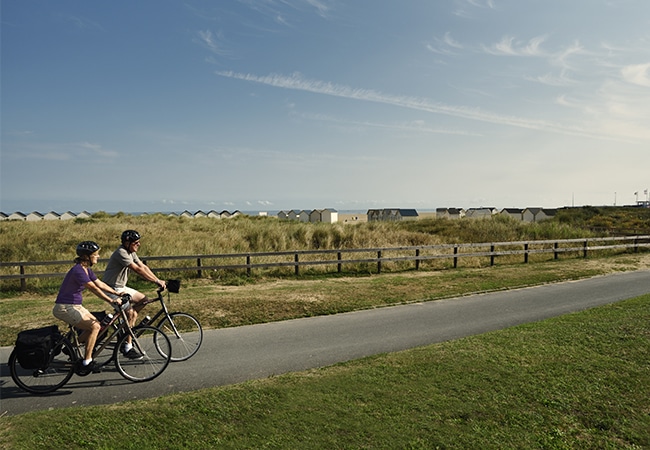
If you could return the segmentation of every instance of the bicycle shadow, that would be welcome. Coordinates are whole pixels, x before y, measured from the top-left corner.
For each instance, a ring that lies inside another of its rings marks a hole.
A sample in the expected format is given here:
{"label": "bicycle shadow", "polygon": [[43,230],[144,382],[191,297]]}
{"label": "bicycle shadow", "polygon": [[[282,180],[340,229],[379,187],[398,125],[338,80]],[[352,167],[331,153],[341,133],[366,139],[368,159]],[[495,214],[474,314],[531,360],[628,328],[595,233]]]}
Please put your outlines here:
{"label": "bicycle shadow", "polygon": [[74,374],[70,380],[61,388],[53,392],[45,394],[32,394],[24,391],[15,385],[11,377],[8,362],[2,362],[0,365],[0,399],[4,400],[26,398],[51,398],[72,395],[86,389],[100,388],[106,386],[116,386],[133,384],[132,382],[123,378],[114,366],[108,366],[102,369],[100,373],[81,376]]}

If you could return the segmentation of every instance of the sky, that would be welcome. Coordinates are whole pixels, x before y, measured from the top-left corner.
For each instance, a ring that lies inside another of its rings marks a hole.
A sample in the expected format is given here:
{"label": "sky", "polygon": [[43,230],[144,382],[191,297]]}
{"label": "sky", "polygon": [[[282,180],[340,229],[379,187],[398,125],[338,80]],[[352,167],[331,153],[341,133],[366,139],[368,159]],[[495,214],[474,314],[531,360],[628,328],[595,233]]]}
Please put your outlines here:
{"label": "sky", "polygon": [[650,187],[650,3],[646,0],[190,0],[154,0],[95,2],[76,0],[1,0],[1,107],[0,212],[38,212],[253,211],[332,208],[342,211],[375,208],[540,207],[628,205],[647,198]]}

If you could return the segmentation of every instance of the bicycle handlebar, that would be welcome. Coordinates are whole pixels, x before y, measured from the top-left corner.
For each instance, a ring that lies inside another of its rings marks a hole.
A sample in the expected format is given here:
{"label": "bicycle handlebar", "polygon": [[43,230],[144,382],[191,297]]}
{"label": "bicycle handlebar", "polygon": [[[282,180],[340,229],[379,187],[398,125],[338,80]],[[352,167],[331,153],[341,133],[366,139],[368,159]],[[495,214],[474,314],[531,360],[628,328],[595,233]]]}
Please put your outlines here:
{"label": "bicycle handlebar", "polygon": [[131,297],[130,295],[125,293],[121,297],[122,303],[119,305],[114,304],[116,303],[112,303],[113,309],[114,307],[115,312],[125,311],[129,309],[131,306]]}
{"label": "bicycle handlebar", "polygon": [[159,294],[166,290],[173,293],[178,293],[180,288],[180,280],[167,280],[166,283],[166,288],[161,287],[160,285],[157,289],[157,293]]}

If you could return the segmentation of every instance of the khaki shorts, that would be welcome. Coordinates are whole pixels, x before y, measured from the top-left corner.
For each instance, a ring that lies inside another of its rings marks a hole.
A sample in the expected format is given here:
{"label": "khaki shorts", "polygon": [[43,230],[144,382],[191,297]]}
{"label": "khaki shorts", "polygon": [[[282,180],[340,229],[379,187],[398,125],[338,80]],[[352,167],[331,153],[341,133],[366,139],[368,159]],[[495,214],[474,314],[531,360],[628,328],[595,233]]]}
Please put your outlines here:
{"label": "khaki shorts", "polygon": [[91,313],[87,309],[81,305],[63,304],[55,304],[52,312],[55,317],[71,325],[75,326]]}

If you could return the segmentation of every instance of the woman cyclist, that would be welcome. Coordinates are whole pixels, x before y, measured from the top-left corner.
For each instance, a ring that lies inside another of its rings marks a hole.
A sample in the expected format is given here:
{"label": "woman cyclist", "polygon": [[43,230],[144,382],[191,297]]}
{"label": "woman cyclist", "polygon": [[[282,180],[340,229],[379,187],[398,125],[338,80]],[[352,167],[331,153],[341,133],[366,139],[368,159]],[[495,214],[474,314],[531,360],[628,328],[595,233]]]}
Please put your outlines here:
{"label": "woman cyclist", "polygon": [[[83,290],[87,288],[100,298],[111,304],[122,304],[118,293],[112,288],[97,278],[91,268],[98,261],[100,248],[98,244],[92,241],[85,241],[77,244],[75,264],[66,275],[58,293],[53,311],[55,317],[83,331],[79,338],[80,342],[85,342],[85,358],[82,363],[85,369],[89,371],[97,371],[91,357],[100,328],[100,323],[82,304],[83,300],[82,295]],[[106,293],[118,296],[115,300],[108,296]]]}

